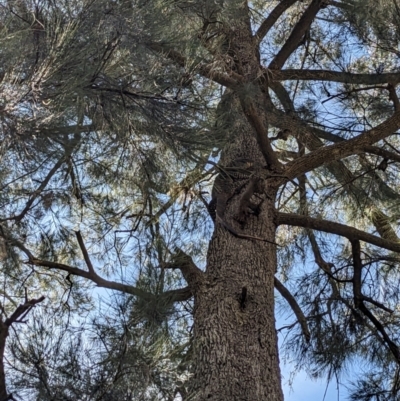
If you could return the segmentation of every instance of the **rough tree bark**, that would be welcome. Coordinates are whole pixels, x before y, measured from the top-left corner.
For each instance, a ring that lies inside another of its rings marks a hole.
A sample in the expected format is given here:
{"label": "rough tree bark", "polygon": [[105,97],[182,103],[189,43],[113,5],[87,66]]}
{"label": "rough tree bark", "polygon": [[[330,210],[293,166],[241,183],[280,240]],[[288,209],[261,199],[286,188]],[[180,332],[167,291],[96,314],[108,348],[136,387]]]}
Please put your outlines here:
{"label": "rough tree bark", "polygon": [[[276,178],[270,176],[279,172],[279,164],[267,137],[268,124],[265,113],[268,95],[253,84],[260,72],[259,59],[249,23],[247,5],[243,5],[234,11],[236,24],[224,31],[228,52],[233,70],[240,74],[242,83],[225,94],[221,104],[230,121],[222,121],[223,129],[228,130],[229,143],[223,149],[220,164],[228,169],[224,176],[225,183],[217,179],[214,185],[222,187],[217,189],[215,231],[209,246],[206,272],[203,280],[194,290],[194,374],[191,392],[193,399],[218,401],[233,400],[264,400],[283,401],[274,314],[274,275],[276,271],[275,212]],[[234,170],[236,160],[248,160],[247,169]]]}
{"label": "rough tree bark", "polygon": [[[195,350],[193,388],[194,399],[219,401],[226,400],[283,400],[278,355],[274,313],[274,277],[276,266],[276,245],[260,240],[238,238],[217,221],[215,231],[209,247],[206,276],[201,285],[195,290],[194,335]],[[266,181],[264,194],[259,196],[260,208],[256,215],[249,215],[245,223],[245,234],[274,241],[276,225],[274,221],[274,187]],[[239,231],[242,225],[235,223],[235,215],[240,199],[240,194],[228,201],[224,218]],[[243,137],[247,144],[241,148],[246,150],[248,156],[254,154],[261,158],[257,143],[254,136]]]}

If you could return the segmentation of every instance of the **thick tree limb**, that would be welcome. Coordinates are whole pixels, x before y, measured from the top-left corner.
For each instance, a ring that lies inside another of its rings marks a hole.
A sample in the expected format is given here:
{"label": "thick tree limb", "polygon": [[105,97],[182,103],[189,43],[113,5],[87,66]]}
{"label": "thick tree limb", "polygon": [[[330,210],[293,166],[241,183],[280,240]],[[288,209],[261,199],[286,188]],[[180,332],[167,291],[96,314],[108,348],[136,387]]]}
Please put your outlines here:
{"label": "thick tree limb", "polygon": [[138,296],[144,299],[148,299],[152,295],[147,292],[132,286],[112,281],[106,280],[97,275],[81,269],[75,267],[60,263],[37,259],[38,258],[28,259],[27,263],[32,265],[46,267],[50,269],[53,269],[66,272],[73,275],[87,279],[95,283],[99,287],[106,288]]}
{"label": "thick tree limb", "polygon": [[274,286],[282,296],[287,301],[294,313],[301,327],[304,336],[307,343],[309,342],[311,337],[308,326],[306,318],[296,300],[283,284],[274,276]]}
{"label": "thick tree limb", "polygon": [[396,252],[400,252],[400,243],[393,242],[362,231],[350,226],[326,220],[318,219],[310,217],[287,213],[277,213],[277,224],[279,225],[286,224],[284,225],[298,226],[308,228],[345,237],[351,241],[354,240],[360,240],[382,248]]}
{"label": "thick tree limb", "polygon": [[[138,288],[133,286],[104,279],[96,274],[92,274],[84,270],[60,263],[42,260],[34,258],[25,263],[46,267],[52,269],[60,270],[79,277],[85,278],[95,283],[99,287],[115,290],[133,295],[149,301],[154,297],[154,295]],[[186,287],[181,289],[166,291],[161,295],[163,298],[171,300],[171,302],[177,302],[190,299],[192,295],[191,291],[189,287]]]}
{"label": "thick tree limb", "polygon": [[265,126],[251,99],[240,96],[241,105],[244,112],[248,121],[253,127],[256,133],[256,138],[261,151],[267,164],[272,170],[276,172],[280,172],[282,168],[276,154],[272,148],[270,141],[268,137],[268,127]]}
{"label": "thick tree limb", "polygon": [[256,40],[258,46],[260,43],[275,23],[283,13],[295,3],[299,0],[282,0],[271,12],[268,16],[262,23],[258,29],[255,35]]}
{"label": "thick tree limb", "polygon": [[[384,238],[396,242],[398,238],[395,232],[392,228],[388,217],[381,211],[377,207],[375,203],[369,197],[360,183],[355,182],[358,177],[353,175],[341,160],[337,160],[327,164],[327,167],[336,178],[341,185],[346,188],[346,192],[357,202],[361,198],[365,200],[365,205],[371,210],[370,217],[378,232]],[[290,117],[285,113],[283,113],[272,106],[275,115],[268,117],[274,122],[280,122],[290,120],[296,120],[298,127],[296,130],[288,130],[301,144],[306,146],[309,150],[314,151],[323,147],[324,143],[319,138],[319,136],[337,143],[347,142],[344,139],[314,127],[310,127],[292,113]],[[373,180],[378,183],[380,190],[386,195],[391,198],[399,196],[374,172],[374,167],[365,161],[367,174],[372,175]],[[270,85],[285,108],[294,111],[294,106],[286,90],[280,82]],[[381,151],[379,147],[369,145],[363,147],[363,151],[380,155],[387,160],[391,157],[400,161],[400,155],[383,150]],[[297,178],[301,180],[302,174]],[[287,126],[283,124],[282,129]],[[362,153],[359,158],[362,158]]]}
{"label": "thick tree limb", "polygon": [[[269,86],[274,92],[278,98],[280,102],[284,108],[286,113],[295,114],[295,109],[292,100],[289,95],[288,91],[285,88],[281,83],[276,81],[268,82]],[[269,90],[266,86],[267,82],[265,81],[264,81],[260,83],[264,86],[265,90]],[[270,110],[277,110],[273,105],[271,101],[270,108]],[[283,112],[279,110],[280,114],[281,113]]]}
{"label": "thick tree limb", "polygon": [[[338,136],[308,124],[295,115],[292,111],[290,104],[288,107],[289,113],[286,113],[274,107],[268,110],[267,111],[267,117],[270,124],[275,127],[282,129],[286,129],[294,133],[298,132],[298,135],[302,135],[302,143],[307,144],[309,140],[312,140],[312,134],[318,137],[335,143],[345,141],[344,139],[340,140]],[[271,85],[271,88],[275,91],[274,85]],[[274,93],[278,95],[278,91]],[[281,101],[281,97],[279,100]]]}
{"label": "thick tree limb", "polygon": [[[293,114],[289,115],[273,107],[272,111],[267,112],[268,121],[274,126],[281,129],[287,129],[296,137],[301,138],[302,142],[307,145],[315,141],[311,136],[314,135],[319,138],[335,143],[346,142],[347,140],[337,135],[313,126],[309,125]],[[294,112],[294,108],[291,100],[285,88],[279,83],[275,82],[270,85],[282,104],[287,110]],[[400,154],[395,153],[379,147],[371,145],[366,145],[361,149],[366,153],[374,154],[400,163]],[[319,148],[324,144],[321,142]],[[288,129],[289,126],[293,128]]]}
{"label": "thick tree limb", "polygon": [[268,67],[270,69],[281,69],[286,61],[290,56],[296,49],[303,39],[306,32],[309,28],[318,12],[323,4],[325,0],[313,0],[309,6],[306,10],[302,15],[300,19],[292,31],[285,43],[281,48],[281,49],[271,62]]}
{"label": "thick tree limb", "polygon": [[396,85],[392,82],[390,82],[387,87],[387,89],[389,92],[389,98],[392,102],[395,110],[396,112],[400,110],[400,103],[399,99],[397,95],[396,89]]}
{"label": "thick tree limb", "polygon": [[[294,131],[289,131],[293,134],[299,132],[303,139],[306,144],[312,142],[311,135],[314,135],[321,139],[336,143],[346,142],[348,140],[339,136],[315,127],[309,125],[300,119],[293,116],[289,116],[282,112],[277,110],[272,113],[267,113],[268,118],[272,125],[285,130],[288,125],[294,126],[297,123],[298,129]],[[376,155],[400,163],[400,154],[395,153],[383,148],[372,145],[365,145],[360,151],[367,153]]]}
{"label": "thick tree limb", "polygon": [[324,147],[306,154],[306,155],[287,164],[287,170],[285,174],[292,179],[303,173],[310,171],[329,162],[342,159],[354,154],[361,153],[365,147],[385,138],[396,132],[400,127],[400,112],[396,112],[393,116],[388,119],[374,128],[361,134],[354,138],[347,141]]}
{"label": "thick tree limb", "polygon": [[[5,237],[11,245],[18,247],[28,258],[28,259],[25,263],[36,266],[40,266],[61,271],[64,271],[70,274],[90,280],[99,287],[118,291],[140,297],[145,300],[149,301],[155,296],[150,293],[133,286],[104,279],[95,272],[93,267],[88,271],[61,263],[42,260],[35,257],[23,244],[16,240]],[[189,286],[181,289],[167,291],[162,293],[161,297],[170,302],[178,302],[187,300],[192,297],[192,292]]]}
{"label": "thick tree limb", "polygon": [[[88,266],[89,271],[88,271],[61,263],[42,260],[35,257],[30,250],[26,248],[24,244],[19,241],[9,237],[0,226],[0,234],[10,245],[18,248],[26,255],[28,259],[25,263],[30,265],[46,267],[48,268],[66,272],[70,274],[90,280],[99,287],[115,290],[137,296],[149,301],[155,296],[150,293],[133,286],[104,279],[98,275],[95,271],[83,242],[80,246],[83,253],[85,261]],[[190,299],[193,295],[190,287],[186,287],[181,289],[166,291],[161,295],[166,301],[173,302],[178,302]]]}

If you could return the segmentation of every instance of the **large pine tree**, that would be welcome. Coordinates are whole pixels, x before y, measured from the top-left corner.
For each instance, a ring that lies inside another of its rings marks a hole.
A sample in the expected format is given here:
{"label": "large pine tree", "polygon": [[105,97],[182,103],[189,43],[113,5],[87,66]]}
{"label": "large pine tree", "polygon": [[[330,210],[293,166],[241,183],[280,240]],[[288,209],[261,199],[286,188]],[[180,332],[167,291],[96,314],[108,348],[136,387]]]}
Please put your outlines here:
{"label": "large pine tree", "polygon": [[[354,385],[354,399],[397,399],[400,386],[399,286],[400,241],[396,229],[398,198],[400,106],[397,87],[399,82],[400,6],[396,0],[229,1],[139,0],[8,0],[0,5],[0,136],[0,239],[2,290],[0,340],[1,356],[11,327],[16,328],[9,354],[11,387],[19,391],[34,388],[37,399],[127,400],[152,399],[282,401],[282,393],[275,319],[276,302],[291,309],[295,322],[278,330],[290,332],[282,352],[291,353],[311,374],[335,377],[352,361],[365,358],[371,370]],[[69,346],[48,339],[74,324],[65,313],[81,314],[91,306],[91,284],[126,295],[107,299],[115,309],[110,316],[99,310],[94,330],[71,338]],[[46,295],[48,308],[55,308],[53,320],[37,313],[32,335],[17,324]],[[0,399],[8,398],[3,361],[0,365]],[[89,357],[82,348],[90,337],[99,351]]]}

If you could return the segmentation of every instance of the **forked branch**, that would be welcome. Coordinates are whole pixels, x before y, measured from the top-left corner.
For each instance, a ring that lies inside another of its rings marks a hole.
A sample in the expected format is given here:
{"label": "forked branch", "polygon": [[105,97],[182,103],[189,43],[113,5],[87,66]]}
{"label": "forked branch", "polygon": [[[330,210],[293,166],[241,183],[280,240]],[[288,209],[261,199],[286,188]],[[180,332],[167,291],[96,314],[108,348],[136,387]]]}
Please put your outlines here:
{"label": "forked branch", "polygon": [[374,128],[363,133],[354,138],[347,141],[324,147],[306,154],[306,155],[287,164],[287,170],[285,174],[291,178],[295,178],[301,174],[312,170],[320,166],[332,161],[343,159],[351,155],[360,153],[364,151],[365,147],[381,140],[395,133],[400,127],[400,112],[396,112],[393,116],[388,119]]}
{"label": "forked branch", "polygon": [[11,315],[3,321],[3,319],[0,319],[0,400],[15,400],[12,396],[12,394],[8,394],[6,385],[4,363],[4,355],[7,337],[8,337],[10,327],[15,323],[23,323],[23,319],[35,305],[43,301],[46,297],[42,296],[37,299],[28,299],[26,294],[24,304],[20,304]]}
{"label": "forked branch", "polygon": [[[61,263],[44,260],[35,257],[31,251],[23,244],[21,242],[7,236],[3,230],[1,230],[0,234],[11,246],[15,246],[27,256],[26,264],[45,267],[51,269],[67,272],[69,274],[87,279],[93,282],[99,287],[118,291],[136,296],[148,301],[152,300],[154,295],[137,287],[105,279],[99,276],[95,271],[85,247],[83,246],[84,259],[88,267],[88,271],[86,270]],[[169,302],[179,302],[187,300],[192,297],[192,292],[189,286],[181,289],[167,291],[162,293],[161,297]],[[82,240],[81,248],[82,249],[83,240]]]}

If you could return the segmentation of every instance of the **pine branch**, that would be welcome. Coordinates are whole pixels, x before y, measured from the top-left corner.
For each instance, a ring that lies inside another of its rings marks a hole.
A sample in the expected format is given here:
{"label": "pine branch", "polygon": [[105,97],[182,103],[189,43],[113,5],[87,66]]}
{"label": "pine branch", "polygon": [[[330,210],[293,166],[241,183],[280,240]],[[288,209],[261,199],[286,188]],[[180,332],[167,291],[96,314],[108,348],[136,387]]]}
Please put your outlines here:
{"label": "pine branch", "polygon": [[15,323],[22,323],[24,318],[35,305],[43,301],[46,297],[42,296],[37,299],[30,299],[29,301],[27,295],[25,295],[25,303],[18,305],[14,311],[9,318],[6,318],[3,322],[0,318],[0,397],[4,400],[15,400],[12,395],[7,393],[7,389],[6,385],[4,363],[4,356],[7,338],[9,334],[9,330],[11,326]]}
{"label": "pine branch", "polygon": [[[335,279],[331,272],[333,264],[326,262],[322,255],[314,233],[312,229],[306,228],[306,232],[311,245],[312,252],[313,252],[316,263],[323,272],[329,276],[333,294],[339,298],[339,291],[335,282],[332,282],[332,278],[334,281]],[[300,212],[307,218],[309,213],[308,207],[306,185],[306,177],[303,173],[298,179],[299,184],[300,202]],[[304,146],[301,153],[304,154]]]}
{"label": "pine branch", "polygon": [[282,0],[271,12],[268,16],[262,23],[254,36],[256,40],[257,45],[261,44],[260,43],[267,34],[272,27],[282,14],[295,3],[299,0]]}
{"label": "pine branch", "polygon": [[246,97],[241,96],[240,99],[241,105],[244,112],[248,121],[253,127],[255,131],[258,144],[266,162],[272,171],[279,172],[283,169],[278,159],[277,156],[272,148],[270,141],[268,137],[268,127],[265,126],[258,113],[254,105],[252,100]]}
{"label": "pine branch", "polygon": [[274,286],[279,292],[286,300],[290,306],[294,313],[301,327],[304,336],[307,343],[309,342],[311,337],[308,326],[306,318],[300,307],[295,299],[288,289],[274,276]]}
{"label": "pine branch", "polygon": [[90,274],[94,276],[97,276],[93,266],[86,248],[81,235],[80,231],[76,231],[75,234],[77,238],[79,245],[83,255]]}
{"label": "pine branch", "polygon": [[159,209],[151,218],[146,224],[146,227],[148,227],[153,223],[158,221],[161,216],[167,212],[169,208],[173,206],[175,202],[182,193],[183,192],[191,188],[202,179],[208,176],[210,174],[207,170],[205,173],[200,172],[204,169],[206,163],[202,162],[197,164],[193,170],[186,175],[174,188],[170,190],[170,197]]}
{"label": "pine branch", "polygon": [[300,19],[293,29],[291,33],[279,52],[269,64],[268,68],[274,70],[281,69],[282,67],[290,56],[297,48],[303,39],[304,35],[311,25],[315,17],[326,0],[313,0],[309,6],[306,10],[302,15]]}
{"label": "pine branch", "polygon": [[[352,183],[359,177],[353,175],[352,173],[341,160],[336,160],[328,164],[327,167],[336,178],[342,187],[346,187],[349,195],[357,202],[360,194],[371,209],[371,220],[377,229],[381,237],[395,241],[397,237],[389,222],[388,218],[379,210],[362,187],[355,183],[349,186]],[[326,139],[332,140],[336,143],[343,143],[347,141],[337,136],[315,128],[308,126],[296,117],[292,117],[292,120],[297,120],[299,127],[297,130],[289,131],[302,145],[313,151],[323,148],[324,144],[318,137],[323,137]],[[285,88],[279,82],[271,87],[272,88],[285,108],[294,110],[294,106]],[[376,146],[368,145],[363,148],[364,151],[374,153],[382,156],[387,160],[391,157],[400,161],[400,156],[395,153],[383,150]],[[374,179],[378,184],[383,192],[391,191],[383,180],[375,174]],[[364,174],[372,173],[376,167],[370,167],[370,172],[366,171]],[[284,117],[278,120],[283,121]],[[304,156],[304,152],[303,154],[298,159]],[[302,174],[299,178],[301,181]]]}
{"label": "pine branch", "polygon": [[[278,82],[272,82],[270,86],[277,96],[285,110],[288,110],[289,114],[285,113],[273,107],[272,112],[267,113],[270,124],[282,129],[286,129],[290,132],[290,134],[301,140],[305,145],[315,144],[314,148],[323,146],[322,142],[317,143],[314,136],[335,143],[346,142],[347,140],[339,136],[313,126],[310,126],[294,114],[290,113],[295,111],[293,103],[283,85]],[[367,145],[362,148],[364,152],[381,156],[387,159],[400,162],[400,155],[373,145]],[[292,126],[292,130],[288,130],[287,126]],[[294,129],[296,124],[298,128]],[[311,150],[314,150],[311,145]]]}
{"label": "pine branch", "polygon": [[33,299],[29,300],[26,298],[24,304],[20,304],[11,315],[9,318],[5,319],[4,324],[9,327],[14,323],[18,323],[21,322],[21,318],[27,314],[35,305],[43,301],[46,297],[42,296],[41,297],[37,299]]}
{"label": "pine branch", "polygon": [[[70,274],[90,280],[99,287],[115,290],[125,293],[140,297],[145,300],[150,301],[155,296],[150,293],[133,286],[104,279],[95,272],[90,260],[86,251],[85,260],[91,266],[88,271],[68,265],[56,262],[53,262],[36,258],[21,242],[7,237],[2,232],[2,236],[9,242],[9,244],[17,247],[29,258],[25,263],[29,265],[40,266],[60,271],[64,271]],[[192,293],[189,287],[167,291],[161,295],[165,300],[169,300],[171,302],[178,302],[187,300],[192,297]]]}
{"label": "pine branch", "polygon": [[291,178],[294,178],[303,173],[310,171],[327,163],[342,159],[355,154],[362,153],[365,147],[386,138],[396,132],[400,127],[400,112],[396,112],[393,116],[388,119],[374,128],[361,134],[354,138],[347,141],[324,147],[311,152],[300,158],[288,163],[285,175]]}
{"label": "pine branch", "polygon": [[368,145],[370,146],[365,146],[363,150],[367,153],[368,153],[383,157],[385,159],[395,161],[399,163],[400,163],[400,155],[382,148],[380,148],[376,146]]}
{"label": "pine branch", "polygon": [[389,92],[389,98],[392,102],[395,110],[396,112],[400,111],[400,103],[396,90],[396,84],[395,86],[393,82],[390,82],[387,87],[387,89]]}
{"label": "pine branch", "polygon": [[357,229],[353,227],[331,221],[298,215],[299,214],[283,213],[279,212],[277,215],[277,224],[280,225],[301,226],[299,227],[309,228],[320,231],[345,237],[351,240],[360,240],[382,248],[396,252],[400,252],[400,243],[393,242],[376,236]]}
{"label": "pine branch", "polygon": [[[242,81],[242,77],[231,71],[229,75],[215,71],[215,69],[212,63],[208,64],[203,62],[198,68],[198,72],[205,77],[210,79],[219,84],[229,88],[233,88],[237,86],[238,83]],[[187,61],[185,57],[181,55],[178,51],[170,48],[167,44],[156,42],[150,42],[145,44],[151,49],[166,56],[168,58],[175,62],[178,66],[183,67],[187,66]]]}
{"label": "pine branch", "polygon": [[47,175],[35,191],[33,191],[30,197],[26,203],[24,209],[17,215],[2,219],[1,221],[14,220],[17,222],[20,222],[28,212],[36,199],[37,199],[46,187],[49,182],[58,170],[64,163],[66,160],[67,155],[63,155],[56,163],[48,173]]}

